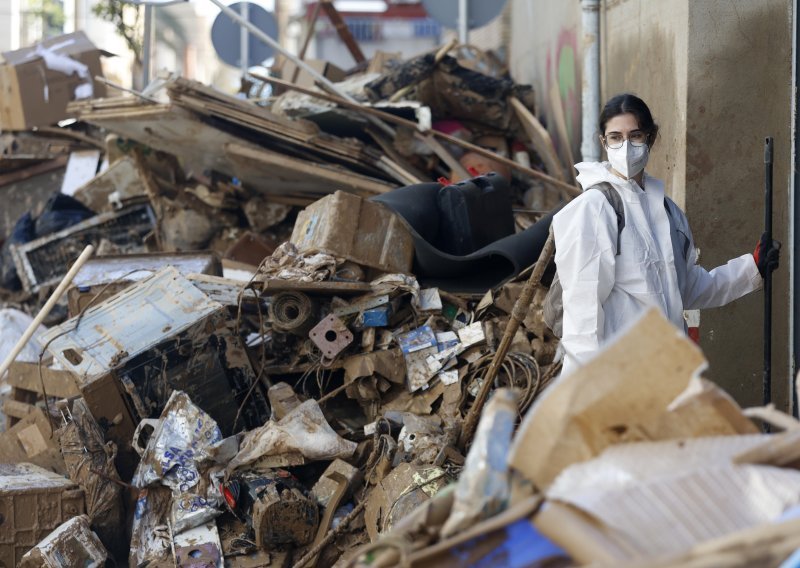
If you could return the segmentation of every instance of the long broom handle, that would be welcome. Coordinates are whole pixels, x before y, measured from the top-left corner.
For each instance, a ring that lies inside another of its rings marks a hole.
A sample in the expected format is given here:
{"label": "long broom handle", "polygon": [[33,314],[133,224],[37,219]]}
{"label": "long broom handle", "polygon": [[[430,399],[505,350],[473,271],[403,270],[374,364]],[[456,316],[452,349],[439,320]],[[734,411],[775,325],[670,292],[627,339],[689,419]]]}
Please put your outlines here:
{"label": "long broom handle", "polygon": [[533,270],[512,310],[511,317],[506,327],[499,346],[492,360],[488,371],[473,404],[468,412],[464,422],[459,440],[459,447],[463,449],[472,437],[482,410],[497,374],[504,361],[517,330],[527,316],[536,289],[540,283],[543,275],[555,251],[555,246],[553,232],[551,226],[548,236]]}
{"label": "long broom handle", "polygon": [[[771,403],[771,358],[772,314],[772,271],[768,265],[764,275],[764,359],[763,382],[763,402],[766,406]],[[773,146],[774,142],[772,137],[766,137],[764,157],[765,167],[765,230],[767,249],[772,246],[773,181]]]}

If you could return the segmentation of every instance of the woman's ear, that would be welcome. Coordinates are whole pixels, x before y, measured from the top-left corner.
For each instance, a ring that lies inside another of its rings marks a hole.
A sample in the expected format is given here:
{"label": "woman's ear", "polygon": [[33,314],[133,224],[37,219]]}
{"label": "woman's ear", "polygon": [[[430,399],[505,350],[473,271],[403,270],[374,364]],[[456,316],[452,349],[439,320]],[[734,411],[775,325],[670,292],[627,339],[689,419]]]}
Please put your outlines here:
{"label": "woman's ear", "polygon": [[650,134],[648,144],[649,148],[653,149],[652,148],[654,145],[658,136],[659,128],[655,123]]}

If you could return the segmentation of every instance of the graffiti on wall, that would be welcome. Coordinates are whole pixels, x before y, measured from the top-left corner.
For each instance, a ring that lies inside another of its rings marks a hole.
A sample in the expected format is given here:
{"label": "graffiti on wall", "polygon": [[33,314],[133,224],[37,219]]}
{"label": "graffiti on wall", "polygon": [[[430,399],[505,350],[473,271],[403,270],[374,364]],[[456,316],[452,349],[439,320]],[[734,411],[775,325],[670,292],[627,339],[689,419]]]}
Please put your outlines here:
{"label": "graffiti on wall", "polygon": [[[575,28],[562,28],[557,37],[555,44],[548,49],[546,57],[546,83],[549,94],[554,88],[555,83],[563,111],[567,134],[575,150],[579,144],[581,135],[580,128],[581,109],[580,104],[580,89],[577,56],[577,34]],[[555,139],[556,145],[560,147],[563,141]]]}

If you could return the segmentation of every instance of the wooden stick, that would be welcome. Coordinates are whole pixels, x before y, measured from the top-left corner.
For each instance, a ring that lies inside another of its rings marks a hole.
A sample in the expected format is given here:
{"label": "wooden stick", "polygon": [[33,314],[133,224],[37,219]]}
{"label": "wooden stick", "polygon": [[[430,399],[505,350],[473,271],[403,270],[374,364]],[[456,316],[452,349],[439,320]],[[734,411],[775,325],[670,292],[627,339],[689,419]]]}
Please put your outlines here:
{"label": "wooden stick", "polygon": [[18,341],[14,347],[0,366],[0,382],[11,364],[26,345],[38,327],[49,313],[62,296],[80,269],[91,256],[94,251],[93,245],[88,245],[83,251],[57,287],[41,310],[33,320]]}
{"label": "wooden stick", "polygon": [[[308,28],[305,35],[302,46],[298,55],[299,60],[304,60],[308,48],[312,37],[313,37],[317,21],[321,7],[321,3],[317,2],[314,7]],[[299,66],[295,66],[292,74],[291,81],[293,83],[297,80],[300,70]]]}
{"label": "wooden stick", "polygon": [[358,64],[365,62],[366,58],[342,17],[331,0],[321,0],[317,3],[325,10],[326,14],[335,28],[340,38],[345,44],[357,65]]}
{"label": "wooden stick", "polygon": [[547,169],[550,174],[560,180],[564,181],[563,167],[553,145],[550,135],[540,122],[524,105],[518,98],[511,96],[508,101],[529,138],[535,149],[544,162]]}
{"label": "wooden stick", "polygon": [[499,370],[507,354],[517,330],[528,314],[534,293],[555,251],[555,246],[552,226],[546,241],[529,279],[526,283],[512,310],[511,316],[506,327],[500,344],[492,360],[488,371],[484,378],[480,389],[464,421],[459,440],[459,447],[463,450],[471,439],[476,427],[483,407]]}
{"label": "wooden stick", "polygon": [[448,142],[496,161],[529,176],[542,180],[571,198],[579,195],[583,192],[576,187],[561,181],[551,176],[524,166],[514,161],[476,145],[435,130],[427,131],[422,130],[416,122],[402,118],[380,110],[324,93],[305,88],[276,78],[250,73],[252,77],[284,87],[307,95],[338,104],[340,106],[351,109],[380,118],[384,121],[411,128],[423,134],[429,133]]}

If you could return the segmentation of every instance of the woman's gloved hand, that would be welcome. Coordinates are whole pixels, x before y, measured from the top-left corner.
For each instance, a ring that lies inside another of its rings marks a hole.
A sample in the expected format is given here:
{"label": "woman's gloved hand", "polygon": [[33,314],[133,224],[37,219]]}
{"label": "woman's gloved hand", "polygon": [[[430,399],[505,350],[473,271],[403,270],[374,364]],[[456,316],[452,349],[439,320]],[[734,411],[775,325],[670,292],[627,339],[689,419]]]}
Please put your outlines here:
{"label": "woman's gloved hand", "polygon": [[771,244],[767,244],[767,234],[763,233],[757,245],[753,254],[754,260],[763,279],[767,270],[772,271],[776,270],[779,265],[779,254],[781,246],[780,242],[773,240]]}

